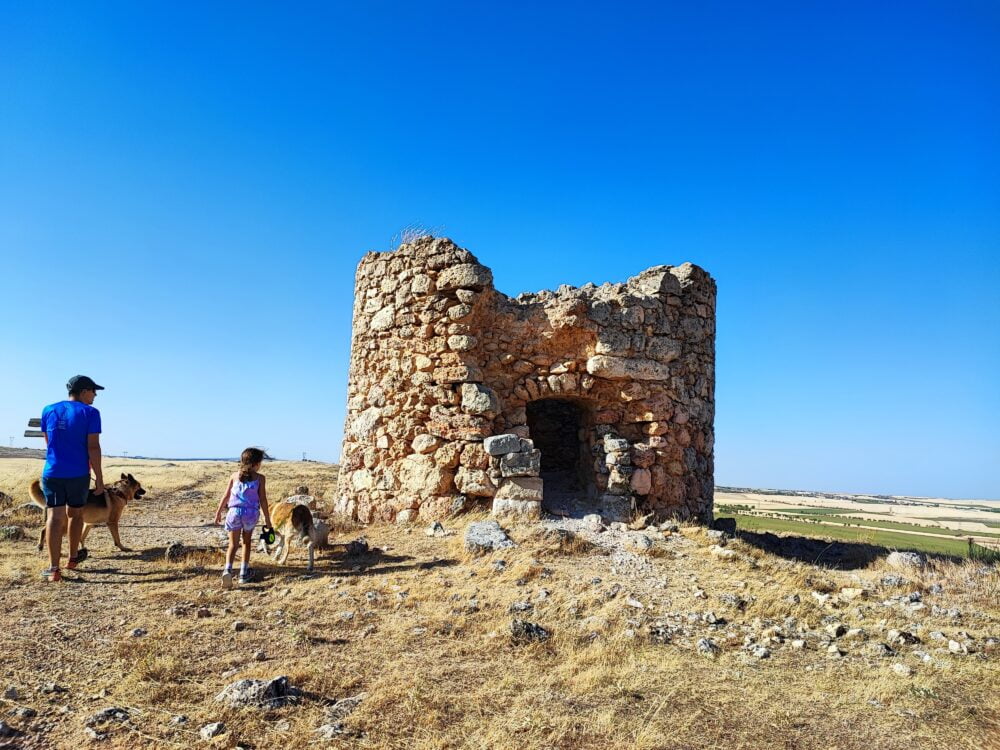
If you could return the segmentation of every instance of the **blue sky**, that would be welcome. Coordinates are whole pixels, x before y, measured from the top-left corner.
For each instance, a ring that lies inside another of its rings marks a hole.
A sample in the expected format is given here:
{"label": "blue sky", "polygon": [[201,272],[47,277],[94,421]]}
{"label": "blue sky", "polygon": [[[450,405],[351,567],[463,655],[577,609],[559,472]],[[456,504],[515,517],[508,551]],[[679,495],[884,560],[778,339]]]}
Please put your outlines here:
{"label": "blue sky", "polygon": [[76,371],[89,374],[109,388],[99,398],[110,453],[224,457],[256,443],[283,457],[336,458],[343,424],[354,267],[366,249],[388,250],[399,229],[417,223],[451,237],[493,268],[498,288],[508,293],[625,278],[651,265],[692,261],[708,269],[719,283],[716,477],[718,484],[1000,498],[1000,10],[995,3],[607,3],[300,3],[0,3],[0,288],[5,311],[0,333],[0,437],[16,436]]}

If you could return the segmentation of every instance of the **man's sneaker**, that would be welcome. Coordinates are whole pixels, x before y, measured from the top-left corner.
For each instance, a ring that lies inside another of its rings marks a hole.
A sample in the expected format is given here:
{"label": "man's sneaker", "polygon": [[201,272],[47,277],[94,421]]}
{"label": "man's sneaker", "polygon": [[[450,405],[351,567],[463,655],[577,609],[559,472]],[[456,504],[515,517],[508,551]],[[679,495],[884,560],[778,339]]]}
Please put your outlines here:
{"label": "man's sneaker", "polygon": [[48,582],[59,582],[61,579],[61,570],[57,567],[54,568],[50,567],[42,572],[41,577]]}
{"label": "man's sneaker", "polygon": [[67,566],[68,569],[75,570],[79,564],[86,560],[89,554],[87,549],[81,546],[78,550],[76,557],[70,557]]}
{"label": "man's sneaker", "polygon": [[233,580],[232,571],[227,570],[222,573],[222,587],[225,589],[231,589],[233,586]]}
{"label": "man's sneaker", "polygon": [[239,578],[239,583],[244,584],[252,582],[254,574],[253,570],[249,568],[241,571]]}

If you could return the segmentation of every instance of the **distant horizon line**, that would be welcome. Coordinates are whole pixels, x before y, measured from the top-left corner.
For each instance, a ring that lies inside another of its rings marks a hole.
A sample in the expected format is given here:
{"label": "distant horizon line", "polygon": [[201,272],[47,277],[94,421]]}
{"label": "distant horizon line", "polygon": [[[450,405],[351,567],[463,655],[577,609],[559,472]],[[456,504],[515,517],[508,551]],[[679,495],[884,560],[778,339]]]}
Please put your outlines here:
{"label": "distant horizon line", "polygon": [[[862,496],[880,500],[946,500],[966,502],[1000,502],[1000,498],[988,498],[984,497],[966,498],[923,495],[892,494],[865,492],[847,492],[788,488],[750,487],[715,484],[715,490],[723,492],[773,494],[826,497],[832,499]],[[239,457],[188,457],[184,458],[135,455],[105,454],[103,458],[113,458],[172,462],[190,462],[205,461],[238,463]],[[313,459],[288,459],[269,456],[265,461],[279,461],[323,464],[340,467],[338,462]],[[5,451],[20,451],[44,454],[44,449],[25,447],[6,447]]]}

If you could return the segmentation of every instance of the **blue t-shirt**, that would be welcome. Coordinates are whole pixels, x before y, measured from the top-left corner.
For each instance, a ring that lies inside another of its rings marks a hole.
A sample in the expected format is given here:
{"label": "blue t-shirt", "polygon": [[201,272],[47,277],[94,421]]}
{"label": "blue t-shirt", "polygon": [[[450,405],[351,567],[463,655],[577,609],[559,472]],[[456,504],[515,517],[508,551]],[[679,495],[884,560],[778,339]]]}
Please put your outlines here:
{"label": "blue t-shirt", "polygon": [[42,477],[67,478],[89,476],[90,472],[88,449],[88,435],[101,433],[101,417],[97,409],[82,402],[68,400],[45,406],[41,418],[41,428],[47,435],[47,458]]}

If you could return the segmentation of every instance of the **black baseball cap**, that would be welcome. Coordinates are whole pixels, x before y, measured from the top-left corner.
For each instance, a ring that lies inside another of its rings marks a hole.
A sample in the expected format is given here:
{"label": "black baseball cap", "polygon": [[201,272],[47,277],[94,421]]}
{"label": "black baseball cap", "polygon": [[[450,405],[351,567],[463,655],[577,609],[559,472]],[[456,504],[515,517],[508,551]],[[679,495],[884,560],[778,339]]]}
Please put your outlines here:
{"label": "black baseball cap", "polygon": [[84,375],[75,375],[69,379],[66,386],[68,392],[80,391],[89,389],[94,390],[102,390],[105,388],[97,384],[89,377]]}

